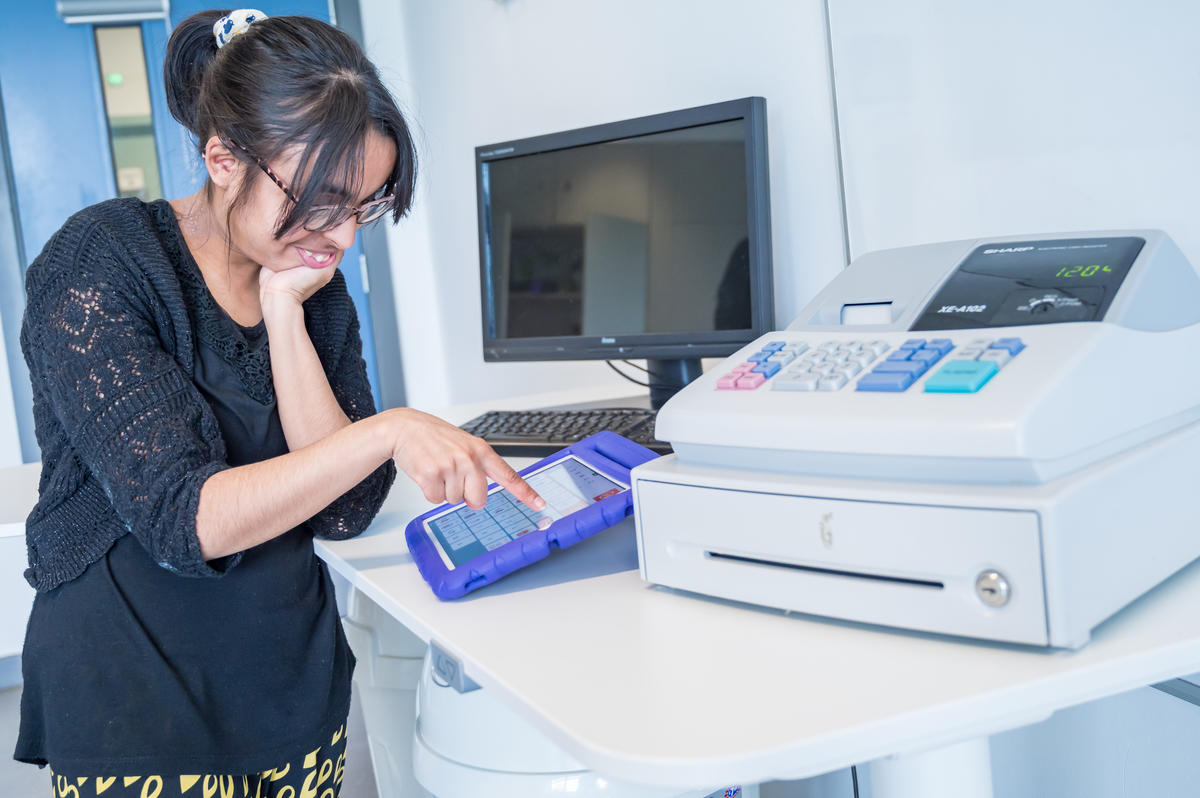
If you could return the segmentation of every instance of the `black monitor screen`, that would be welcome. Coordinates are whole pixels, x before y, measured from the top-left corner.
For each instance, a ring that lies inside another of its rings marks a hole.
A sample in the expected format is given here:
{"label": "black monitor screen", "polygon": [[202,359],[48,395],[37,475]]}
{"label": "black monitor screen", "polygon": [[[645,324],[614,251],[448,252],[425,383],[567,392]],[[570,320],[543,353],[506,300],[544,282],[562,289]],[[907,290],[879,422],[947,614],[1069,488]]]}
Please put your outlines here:
{"label": "black monitor screen", "polygon": [[483,166],[480,189],[489,233],[485,241],[485,331],[494,339],[581,337],[602,339],[645,334],[688,334],[753,329],[747,191],[747,120],[737,119],[488,161]]}

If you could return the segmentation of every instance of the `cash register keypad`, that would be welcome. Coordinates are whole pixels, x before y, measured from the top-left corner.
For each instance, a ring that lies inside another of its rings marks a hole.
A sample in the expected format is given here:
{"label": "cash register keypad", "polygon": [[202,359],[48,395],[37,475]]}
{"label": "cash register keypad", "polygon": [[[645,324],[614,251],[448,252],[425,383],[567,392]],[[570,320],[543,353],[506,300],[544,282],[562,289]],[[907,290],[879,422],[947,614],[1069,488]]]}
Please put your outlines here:
{"label": "cash register keypad", "polygon": [[981,339],[972,340],[957,348],[951,339],[909,339],[893,350],[886,341],[827,341],[815,347],[802,343],[769,342],[716,381],[718,390],[755,390],[769,383],[774,390],[805,391],[836,391],[853,383],[857,391],[880,392],[904,392],[941,361],[942,366],[925,381],[924,390],[929,393],[973,393],[978,391],[1002,368],[1026,347],[1019,338]]}

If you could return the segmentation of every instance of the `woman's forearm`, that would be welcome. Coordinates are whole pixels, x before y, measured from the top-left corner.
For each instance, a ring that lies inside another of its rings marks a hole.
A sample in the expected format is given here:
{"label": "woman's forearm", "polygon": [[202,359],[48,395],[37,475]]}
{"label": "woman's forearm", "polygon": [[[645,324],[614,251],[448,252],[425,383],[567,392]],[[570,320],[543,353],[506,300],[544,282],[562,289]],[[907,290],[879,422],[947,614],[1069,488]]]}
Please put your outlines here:
{"label": "woman's forearm", "polygon": [[350,421],[338,403],[305,326],[302,304],[280,301],[263,307],[269,341],[272,373],[281,425],[290,450],[295,452],[349,425]]}
{"label": "woman's forearm", "polygon": [[207,560],[239,552],[274,538],[310,518],[363,479],[392,457],[402,411],[386,411],[344,427],[298,450],[270,459],[218,472],[206,481],[201,490],[196,519],[196,528],[202,555]]}

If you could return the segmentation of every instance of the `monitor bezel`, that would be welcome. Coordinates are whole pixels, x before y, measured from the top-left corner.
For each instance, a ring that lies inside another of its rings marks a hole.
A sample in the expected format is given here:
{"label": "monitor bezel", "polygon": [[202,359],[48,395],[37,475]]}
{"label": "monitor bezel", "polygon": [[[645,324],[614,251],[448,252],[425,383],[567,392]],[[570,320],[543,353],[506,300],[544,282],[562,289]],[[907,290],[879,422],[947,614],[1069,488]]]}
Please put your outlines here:
{"label": "monitor bezel", "polygon": [[[774,328],[774,319],[766,113],[765,98],[749,97],[658,114],[481,146],[475,149],[481,316],[484,360],[489,362],[510,361],[725,357]],[[648,333],[608,336],[561,336],[505,338],[490,335],[493,320],[489,301],[488,222],[484,185],[484,166],[495,161],[610,141],[741,119],[746,121],[747,216],[752,329],[694,332]]]}

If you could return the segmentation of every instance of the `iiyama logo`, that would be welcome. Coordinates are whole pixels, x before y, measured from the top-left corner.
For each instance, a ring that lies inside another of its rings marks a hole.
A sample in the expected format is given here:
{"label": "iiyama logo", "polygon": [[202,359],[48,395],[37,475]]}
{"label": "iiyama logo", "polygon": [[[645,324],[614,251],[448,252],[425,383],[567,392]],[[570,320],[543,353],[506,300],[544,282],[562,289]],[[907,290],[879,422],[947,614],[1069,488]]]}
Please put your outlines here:
{"label": "iiyama logo", "polygon": [[994,254],[1015,253],[1031,251],[1036,248],[1032,246],[1027,246],[1025,247],[1017,247],[997,248],[987,249],[983,251],[983,254]]}
{"label": "iiyama logo", "polygon": [[826,548],[833,548],[832,512],[822,514],[819,525],[820,535],[822,542]]}

